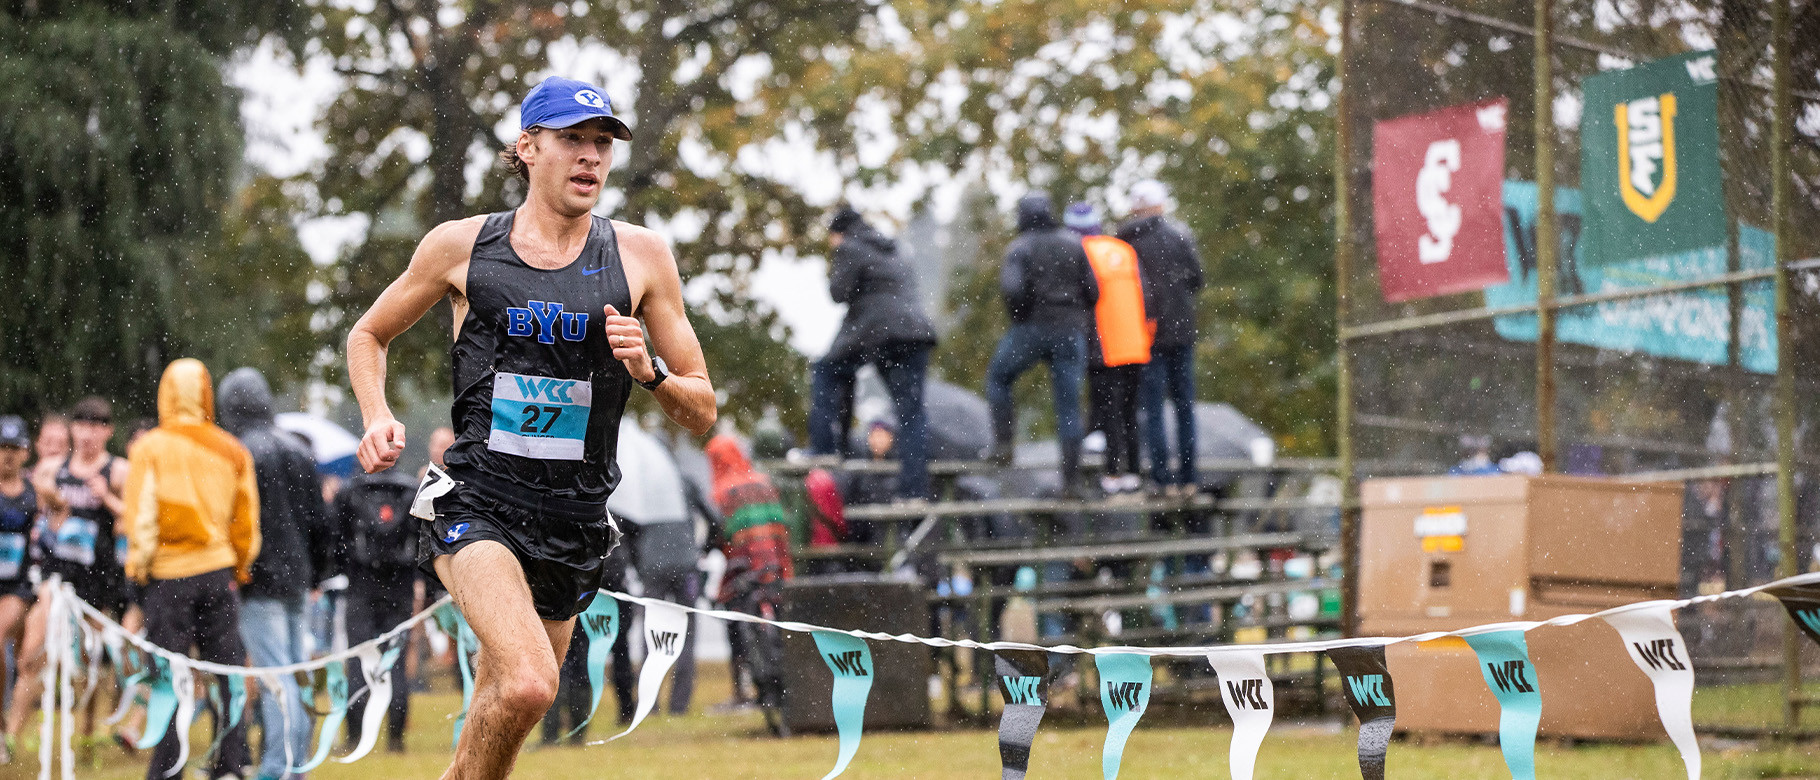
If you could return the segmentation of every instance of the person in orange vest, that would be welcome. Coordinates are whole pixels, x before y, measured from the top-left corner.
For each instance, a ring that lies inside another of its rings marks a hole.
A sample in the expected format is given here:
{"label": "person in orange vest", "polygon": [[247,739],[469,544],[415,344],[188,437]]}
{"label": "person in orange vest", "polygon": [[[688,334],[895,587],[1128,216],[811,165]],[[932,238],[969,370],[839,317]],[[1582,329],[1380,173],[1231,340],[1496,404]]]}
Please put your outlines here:
{"label": "person in orange vest", "polygon": [[1106,437],[1105,466],[1100,486],[1107,495],[1137,495],[1143,487],[1139,474],[1138,395],[1144,367],[1149,362],[1153,327],[1147,322],[1137,254],[1125,241],[1102,233],[1102,218],[1098,207],[1079,201],[1066,210],[1063,224],[1082,236],[1083,245],[1101,292],[1095,308],[1095,328],[1089,331],[1088,393],[1092,420],[1089,429],[1101,431]]}

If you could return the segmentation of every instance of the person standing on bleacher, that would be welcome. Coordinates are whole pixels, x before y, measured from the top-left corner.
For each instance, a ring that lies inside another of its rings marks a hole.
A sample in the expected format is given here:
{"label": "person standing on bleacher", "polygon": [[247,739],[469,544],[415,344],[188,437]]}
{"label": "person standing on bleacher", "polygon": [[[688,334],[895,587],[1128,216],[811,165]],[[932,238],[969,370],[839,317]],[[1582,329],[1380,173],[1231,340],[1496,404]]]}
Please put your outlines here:
{"label": "person standing on bleacher", "polygon": [[1000,275],[1000,290],[1013,324],[1000,341],[988,368],[986,391],[992,417],[994,439],[993,462],[1010,466],[1014,441],[1012,388],[1018,377],[1041,361],[1049,364],[1061,455],[1062,492],[1067,497],[1079,496],[1079,460],[1083,433],[1079,394],[1087,366],[1086,333],[1093,325],[1093,312],[1101,293],[1079,237],[1061,226],[1054,216],[1052,201],[1045,193],[1025,195],[1017,204],[1017,237],[1008,247]]}
{"label": "person standing on bleacher", "polygon": [[1066,226],[1080,235],[1102,293],[1095,308],[1095,327],[1089,330],[1088,396],[1091,413],[1089,428],[1100,430],[1106,437],[1105,466],[1100,487],[1109,496],[1138,496],[1141,490],[1138,413],[1142,374],[1150,359],[1152,328],[1146,320],[1140,268],[1135,250],[1123,240],[1103,234],[1099,208],[1085,202],[1071,205],[1063,216]]}
{"label": "person standing on bleacher", "polygon": [[[1187,228],[1166,216],[1169,198],[1167,187],[1157,180],[1144,180],[1130,190],[1131,218],[1118,228],[1117,237],[1135,248],[1142,277],[1146,315],[1155,325],[1150,361],[1145,369],[1141,394],[1153,480],[1161,492],[1173,496],[1191,496],[1197,487],[1194,355],[1197,336],[1196,299],[1204,284],[1203,271],[1194,240]],[[1173,404],[1176,430],[1176,467],[1171,467],[1164,424],[1163,405],[1166,396]]]}
{"label": "person standing on bleacher", "polygon": [[833,217],[828,230],[834,247],[829,282],[832,300],[849,305],[841,327],[827,354],[815,363],[812,374],[809,445],[812,454],[831,455],[841,453],[850,424],[855,372],[868,363],[876,367],[892,398],[900,429],[898,452],[901,470],[897,496],[910,500],[929,499],[927,468],[927,423],[923,396],[929,353],[937,341],[934,328],[921,303],[912,270],[898,257],[896,243],[869,225],[857,211],[843,206]]}

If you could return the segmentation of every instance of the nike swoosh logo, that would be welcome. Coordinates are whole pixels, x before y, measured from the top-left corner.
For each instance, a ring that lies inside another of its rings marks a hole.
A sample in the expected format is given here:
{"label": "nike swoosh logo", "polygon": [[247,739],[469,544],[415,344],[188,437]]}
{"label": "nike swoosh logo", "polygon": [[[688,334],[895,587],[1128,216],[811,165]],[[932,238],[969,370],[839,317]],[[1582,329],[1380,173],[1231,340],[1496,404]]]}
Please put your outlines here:
{"label": "nike swoosh logo", "polygon": [[581,272],[583,276],[591,276],[601,271],[605,270],[605,266],[588,269],[582,269]]}

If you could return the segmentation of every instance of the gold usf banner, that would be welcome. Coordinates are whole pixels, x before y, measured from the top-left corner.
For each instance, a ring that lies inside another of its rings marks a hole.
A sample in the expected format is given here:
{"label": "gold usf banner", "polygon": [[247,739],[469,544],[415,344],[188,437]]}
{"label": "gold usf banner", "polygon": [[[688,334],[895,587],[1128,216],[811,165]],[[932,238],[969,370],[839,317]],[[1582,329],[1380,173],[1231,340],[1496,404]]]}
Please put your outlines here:
{"label": "gold usf banner", "polygon": [[1582,130],[1582,189],[1586,200],[1584,234],[1589,261],[1601,264],[1725,246],[1727,238],[1719,159],[1716,55],[1706,50],[1653,61],[1633,68],[1596,75],[1584,81],[1585,108]]}

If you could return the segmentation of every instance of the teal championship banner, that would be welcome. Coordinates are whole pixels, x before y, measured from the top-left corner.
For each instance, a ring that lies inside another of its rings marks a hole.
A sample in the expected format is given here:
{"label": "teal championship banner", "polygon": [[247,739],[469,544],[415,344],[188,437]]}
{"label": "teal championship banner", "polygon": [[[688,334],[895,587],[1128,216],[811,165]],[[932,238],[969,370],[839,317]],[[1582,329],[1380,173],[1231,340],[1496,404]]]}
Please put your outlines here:
{"label": "teal championship banner", "polygon": [[1724,246],[1728,242],[1721,178],[1718,118],[1717,57],[1713,51],[1699,51],[1648,62],[1632,68],[1598,74],[1583,81],[1584,106],[1581,133],[1582,155],[1581,183],[1586,195],[1588,259],[1596,266]]}
{"label": "teal championship banner", "polygon": [[[1557,311],[1557,337],[1560,342],[1716,365],[1727,364],[1730,327],[1729,298],[1723,285],[1693,290],[1568,308]],[[1725,241],[1705,248],[1617,262],[1588,263],[1584,233],[1582,191],[1558,188],[1555,203],[1561,231],[1561,264],[1555,292],[1561,296],[1602,293],[1708,279],[1727,273]],[[1485,304],[1491,308],[1532,305],[1537,301],[1536,254],[1537,187],[1533,182],[1506,181],[1503,187],[1506,257],[1512,281],[1485,289]],[[1777,367],[1773,285],[1769,279],[1743,284],[1744,303],[1740,322],[1741,364],[1752,373],[1774,373]],[[1739,227],[1739,266],[1744,271],[1773,269],[1776,247],[1772,233],[1741,223]],[[1498,335],[1512,341],[1535,342],[1538,330],[1535,314],[1514,314],[1493,319]]]}
{"label": "teal championship banner", "polygon": [[862,737],[865,711],[873,678],[873,662],[869,647],[864,640],[847,634],[828,631],[817,631],[812,634],[819,653],[834,677],[831,702],[839,740],[839,752],[835,766],[821,780],[829,780],[843,773],[858,749]]}
{"label": "teal championship banner", "polygon": [[1507,766],[1514,780],[1535,780],[1534,752],[1542,705],[1540,687],[1528,654],[1524,630],[1508,630],[1464,636],[1465,640],[1476,653],[1483,678],[1500,705],[1499,743]]}
{"label": "teal championship banner", "polygon": [[1102,769],[1105,780],[1117,780],[1126,742],[1147,708],[1153,681],[1153,672],[1150,656],[1136,653],[1103,653],[1094,656],[1100,680],[1102,706],[1109,722],[1102,760]]}

